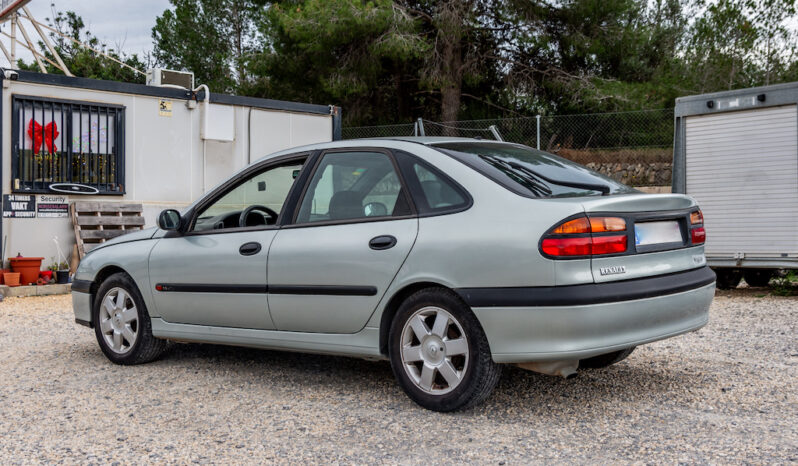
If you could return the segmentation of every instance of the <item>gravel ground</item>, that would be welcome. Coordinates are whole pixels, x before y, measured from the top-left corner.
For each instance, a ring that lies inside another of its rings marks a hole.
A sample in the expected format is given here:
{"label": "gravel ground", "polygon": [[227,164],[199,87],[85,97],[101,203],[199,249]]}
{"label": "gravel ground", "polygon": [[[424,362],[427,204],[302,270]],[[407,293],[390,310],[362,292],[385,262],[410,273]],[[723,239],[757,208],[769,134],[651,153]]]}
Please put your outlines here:
{"label": "gravel ground", "polygon": [[201,345],[178,345],[159,362],[135,367],[113,366],[100,352],[92,331],[74,324],[69,296],[8,298],[0,306],[0,462],[5,463],[58,462],[186,463],[191,462],[457,463],[468,462],[500,464],[593,462],[798,463],[798,298],[762,296],[754,290],[719,293],[712,307],[710,324],[698,332],[639,348],[629,359],[608,369],[583,372],[571,381],[507,367],[499,387],[485,404],[465,413],[438,414],[419,408],[400,391],[386,362]]}

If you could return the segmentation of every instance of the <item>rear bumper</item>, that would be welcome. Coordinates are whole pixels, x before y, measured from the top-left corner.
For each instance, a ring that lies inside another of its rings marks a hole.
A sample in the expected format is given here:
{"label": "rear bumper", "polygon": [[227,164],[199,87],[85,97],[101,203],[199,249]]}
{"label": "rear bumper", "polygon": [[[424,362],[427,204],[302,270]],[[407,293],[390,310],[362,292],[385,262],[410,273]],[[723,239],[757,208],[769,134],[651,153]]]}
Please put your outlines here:
{"label": "rear bumper", "polygon": [[540,288],[512,288],[502,297],[498,292],[491,300],[458,290],[470,305],[481,323],[489,341],[494,361],[504,363],[576,359],[581,359],[667,338],[698,329],[708,323],[708,313],[715,291],[714,274],[709,268],[704,268],[657,277],[620,282],[562,287],[551,287],[547,293],[540,293]]}

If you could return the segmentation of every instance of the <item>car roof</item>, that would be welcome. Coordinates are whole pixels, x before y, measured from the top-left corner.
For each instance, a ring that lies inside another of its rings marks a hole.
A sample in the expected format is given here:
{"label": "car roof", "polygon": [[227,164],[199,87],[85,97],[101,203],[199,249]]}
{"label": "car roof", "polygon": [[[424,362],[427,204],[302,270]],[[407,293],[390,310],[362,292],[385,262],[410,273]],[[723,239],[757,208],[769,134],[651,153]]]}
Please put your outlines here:
{"label": "car roof", "polygon": [[346,147],[367,147],[380,146],[377,143],[381,141],[389,144],[390,147],[398,148],[397,146],[414,144],[429,145],[450,142],[469,142],[492,143],[503,143],[502,141],[457,137],[412,136],[398,136],[396,137],[383,137],[369,138],[347,139],[313,144],[295,147],[274,153],[258,158],[255,163],[283,155],[292,154],[308,151],[339,148]]}

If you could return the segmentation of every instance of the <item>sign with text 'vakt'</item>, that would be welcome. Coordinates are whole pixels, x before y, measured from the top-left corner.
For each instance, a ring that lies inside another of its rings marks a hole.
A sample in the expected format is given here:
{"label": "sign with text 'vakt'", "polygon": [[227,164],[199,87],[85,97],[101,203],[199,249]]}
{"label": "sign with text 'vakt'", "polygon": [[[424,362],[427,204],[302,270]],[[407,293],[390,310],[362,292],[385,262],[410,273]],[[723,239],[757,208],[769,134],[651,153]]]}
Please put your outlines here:
{"label": "sign with text 'vakt'", "polygon": [[34,195],[7,194],[3,196],[3,217],[8,218],[34,218],[36,215],[36,203]]}

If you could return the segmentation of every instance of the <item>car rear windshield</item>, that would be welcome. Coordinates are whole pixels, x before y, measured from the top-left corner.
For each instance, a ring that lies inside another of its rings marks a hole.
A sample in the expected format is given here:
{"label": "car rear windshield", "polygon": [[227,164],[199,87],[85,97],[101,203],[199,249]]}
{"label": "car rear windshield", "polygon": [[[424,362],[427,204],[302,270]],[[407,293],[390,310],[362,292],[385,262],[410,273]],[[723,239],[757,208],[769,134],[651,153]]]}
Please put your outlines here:
{"label": "car rear windshield", "polygon": [[436,148],[469,166],[515,193],[529,197],[553,198],[634,193],[638,191],[576,163],[550,153],[539,151],[523,145],[504,143],[482,142],[446,142],[432,145]]}

